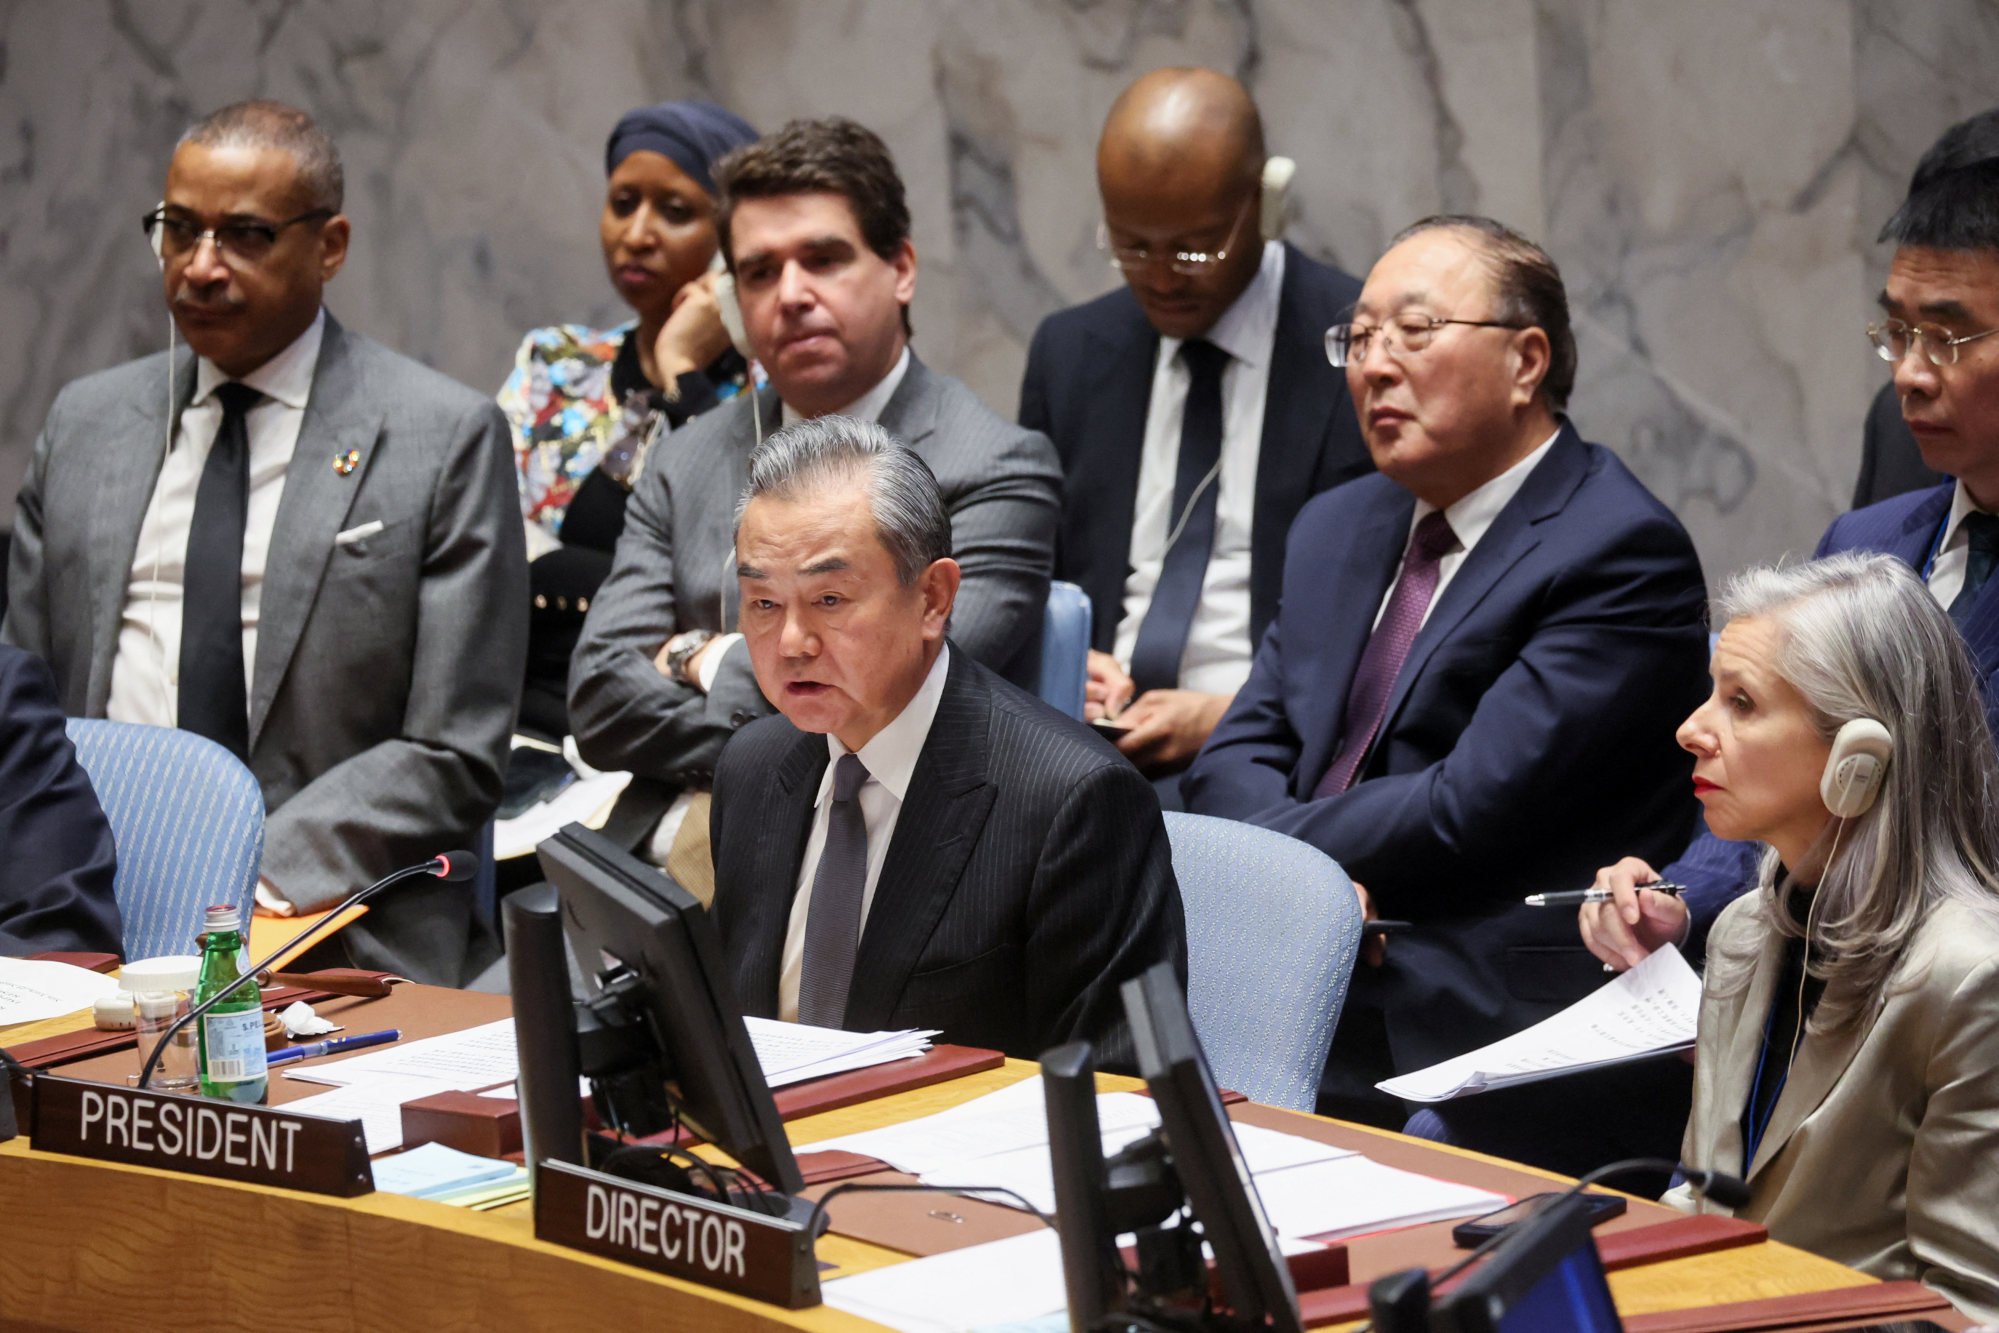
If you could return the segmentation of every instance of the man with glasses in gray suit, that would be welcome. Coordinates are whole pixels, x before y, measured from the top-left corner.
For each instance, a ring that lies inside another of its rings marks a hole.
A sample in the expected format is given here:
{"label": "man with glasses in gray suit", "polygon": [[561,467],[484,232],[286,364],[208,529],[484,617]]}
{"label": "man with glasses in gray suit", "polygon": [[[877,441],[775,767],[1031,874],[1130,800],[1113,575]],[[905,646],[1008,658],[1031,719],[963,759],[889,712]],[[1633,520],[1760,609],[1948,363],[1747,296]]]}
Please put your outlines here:
{"label": "man with glasses in gray suit", "polygon": [[[324,908],[381,875],[470,842],[497,802],[525,653],[526,577],[506,424],[491,400],[345,329],[322,308],[323,286],[342,268],[350,237],[337,150],[305,112],[274,102],[246,102],[216,112],[186,132],[172,157],[161,207],[146,217],[174,322],[195,355],[150,357],[72,382],[53,404],[18,500],[4,638],[49,662],[66,713],[190,729],[231,749],[259,778],[267,810],[259,910],[281,916]],[[376,900],[367,916],[312,953],[315,961],[385,968],[424,982],[455,984],[491,957],[466,885],[424,879]]]}

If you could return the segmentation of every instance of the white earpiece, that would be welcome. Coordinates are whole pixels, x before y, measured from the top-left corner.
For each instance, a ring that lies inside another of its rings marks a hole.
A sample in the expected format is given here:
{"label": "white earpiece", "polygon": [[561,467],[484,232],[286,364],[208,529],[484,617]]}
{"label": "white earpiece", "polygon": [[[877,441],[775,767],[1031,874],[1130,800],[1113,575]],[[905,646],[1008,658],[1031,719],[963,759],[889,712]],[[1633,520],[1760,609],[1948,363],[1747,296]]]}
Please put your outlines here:
{"label": "white earpiece", "polygon": [[1886,727],[1875,719],[1862,717],[1845,723],[1835,737],[1820,783],[1820,795],[1829,812],[1838,818],[1855,818],[1870,808],[1879,793],[1893,750],[1892,738]]}
{"label": "white earpiece", "polygon": [[[163,272],[165,267],[164,246],[164,229],[162,225],[156,224],[149,230],[149,242],[159,267]],[[156,213],[164,210],[165,204],[163,199],[156,207]]]}

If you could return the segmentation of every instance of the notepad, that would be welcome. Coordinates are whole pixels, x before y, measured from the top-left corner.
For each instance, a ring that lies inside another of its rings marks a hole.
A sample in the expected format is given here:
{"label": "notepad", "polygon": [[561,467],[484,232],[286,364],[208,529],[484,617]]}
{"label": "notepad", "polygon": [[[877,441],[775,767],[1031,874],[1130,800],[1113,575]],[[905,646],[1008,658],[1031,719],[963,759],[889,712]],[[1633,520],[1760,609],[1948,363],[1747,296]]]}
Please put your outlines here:
{"label": "notepad", "polygon": [[1431,1103],[1686,1049],[1695,1044],[1702,981],[1670,944],[1564,1010],[1512,1036],[1444,1062],[1376,1084],[1383,1091],[1406,1100]]}
{"label": "notepad", "polygon": [[913,1030],[861,1033],[747,1016],[744,1021],[761,1068],[770,1087],[776,1088],[836,1073],[852,1071],[917,1056],[929,1050],[937,1030]]}

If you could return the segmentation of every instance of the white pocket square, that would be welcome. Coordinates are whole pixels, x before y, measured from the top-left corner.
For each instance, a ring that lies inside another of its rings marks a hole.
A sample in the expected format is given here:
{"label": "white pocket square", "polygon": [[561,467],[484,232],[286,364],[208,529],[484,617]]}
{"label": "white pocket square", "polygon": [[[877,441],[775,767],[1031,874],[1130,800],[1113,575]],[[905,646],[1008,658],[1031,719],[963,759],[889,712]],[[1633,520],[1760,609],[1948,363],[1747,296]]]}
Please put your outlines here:
{"label": "white pocket square", "polygon": [[339,547],[363,540],[383,530],[385,524],[379,520],[375,520],[338,533],[334,539],[334,546]]}

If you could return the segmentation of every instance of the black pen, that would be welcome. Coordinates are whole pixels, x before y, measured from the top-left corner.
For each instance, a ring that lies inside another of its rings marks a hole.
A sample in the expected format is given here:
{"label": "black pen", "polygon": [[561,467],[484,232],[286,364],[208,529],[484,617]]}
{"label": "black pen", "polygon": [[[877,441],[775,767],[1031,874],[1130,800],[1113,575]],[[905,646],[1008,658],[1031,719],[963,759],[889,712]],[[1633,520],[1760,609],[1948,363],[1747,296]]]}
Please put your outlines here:
{"label": "black pen", "polygon": [[[1526,905],[1537,907],[1567,907],[1611,901],[1614,896],[1610,890],[1592,888],[1584,890],[1548,893],[1528,895],[1524,900]],[[1688,890],[1686,885],[1662,881],[1634,886],[1640,889],[1647,889],[1673,896],[1679,896]]]}

